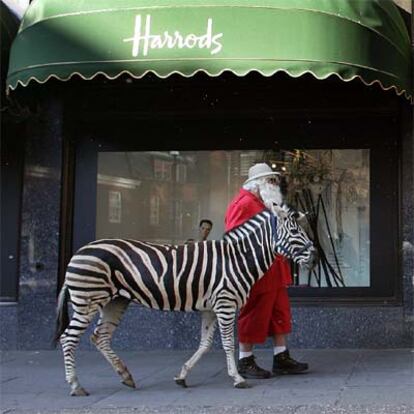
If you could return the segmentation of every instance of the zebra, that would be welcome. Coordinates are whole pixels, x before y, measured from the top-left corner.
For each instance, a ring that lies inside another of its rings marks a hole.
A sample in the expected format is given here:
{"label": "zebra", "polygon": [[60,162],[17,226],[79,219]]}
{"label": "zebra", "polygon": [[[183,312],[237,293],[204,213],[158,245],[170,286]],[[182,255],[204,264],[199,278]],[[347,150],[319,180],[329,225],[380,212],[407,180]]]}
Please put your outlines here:
{"label": "zebra", "polygon": [[[186,388],[186,376],[198,361],[211,347],[217,322],[219,327],[229,375],[233,380],[235,388],[245,388],[249,386],[238,372],[234,357],[234,324],[237,310],[245,304],[254,283],[258,281],[272,264],[276,254],[282,254],[300,264],[309,265],[313,262],[315,250],[312,243],[297,221],[298,213],[287,207],[275,206],[273,211],[265,210],[239,226],[224,234],[223,239],[180,245],[166,245],[123,239],[107,239],[91,242],[77,251],[68,264],[63,285],[58,298],[55,341],[60,340],[64,355],[65,377],[71,388],[70,394],[74,396],[89,395],[79,382],[76,374],[74,353],[82,334],[98,312],[100,316],[91,340],[120,376],[123,384],[135,388],[135,382],[126,365],[111,348],[111,338],[124,312],[131,301],[140,303],[146,307],[166,311],[202,311],[201,338],[198,349],[182,367],[174,382]],[[68,295],[72,303],[73,314],[70,320],[68,312]]]}

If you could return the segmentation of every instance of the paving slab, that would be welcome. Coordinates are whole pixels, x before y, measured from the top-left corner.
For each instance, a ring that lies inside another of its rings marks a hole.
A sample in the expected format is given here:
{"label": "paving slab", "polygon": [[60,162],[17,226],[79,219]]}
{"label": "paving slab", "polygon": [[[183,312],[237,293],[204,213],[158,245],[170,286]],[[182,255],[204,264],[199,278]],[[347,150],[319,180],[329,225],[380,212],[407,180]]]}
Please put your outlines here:
{"label": "paving slab", "polygon": [[[309,414],[333,413],[414,414],[414,367],[412,350],[291,350],[293,357],[311,364],[309,374],[273,377],[267,380],[250,380],[251,389],[234,389],[227,373],[223,351],[215,351],[207,354],[187,377],[188,388],[178,387],[172,379],[180,371],[181,365],[192,355],[191,351],[181,351],[119,352],[138,384],[137,390],[125,387],[109,365],[99,353],[83,351],[77,353],[78,376],[82,384],[92,395],[85,397],[69,397],[69,388],[64,380],[63,358],[60,351],[4,352],[0,354],[1,398],[1,414],[59,414],[101,414],[200,413],[240,413]],[[257,360],[260,365],[269,369],[272,363],[271,350],[257,350]]]}

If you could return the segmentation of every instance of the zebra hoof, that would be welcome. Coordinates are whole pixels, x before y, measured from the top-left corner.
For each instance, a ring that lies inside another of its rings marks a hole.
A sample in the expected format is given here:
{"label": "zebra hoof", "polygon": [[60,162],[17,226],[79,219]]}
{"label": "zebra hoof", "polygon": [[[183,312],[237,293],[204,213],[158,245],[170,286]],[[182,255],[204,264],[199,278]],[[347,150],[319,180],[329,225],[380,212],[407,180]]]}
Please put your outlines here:
{"label": "zebra hoof", "polygon": [[73,389],[70,394],[72,396],[88,396],[89,394],[84,388],[80,387]]}
{"label": "zebra hoof", "polygon": [[187,388],[188,387],[186,383],[185,379],[176,378],[174,379],[176,384],[182,386],[183,388]]}
{"label": "zebra hoof", "polygon": [[128,378],[122,381],[122,385],[123,384],[127,386],[132,388],[136,388],[135,382],[134,381],[132,377],[128,377]]}
{"label": "zebra hoof", "polygon": [[251,388],[251,386],[245,381],[241,381],[243,382],[240,382],[236,384],[234,384],[234,387],[240,389],[244,389]]}
{"label": "zebra hoof", "polygon": [[97,342],[97,336],[96,334],[92,334],[90,337],[90,342],[94,345],[96,346]]}

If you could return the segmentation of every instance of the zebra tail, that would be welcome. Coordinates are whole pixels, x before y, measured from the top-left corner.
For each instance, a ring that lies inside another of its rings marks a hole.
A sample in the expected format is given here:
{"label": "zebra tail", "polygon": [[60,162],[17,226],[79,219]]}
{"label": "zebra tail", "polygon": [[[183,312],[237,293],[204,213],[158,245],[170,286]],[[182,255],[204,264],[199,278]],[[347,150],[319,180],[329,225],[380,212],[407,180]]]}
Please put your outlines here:
{"label": "zebra tail", "polygon": [[55,348],[60,337],[69,325],[68,301],[68,288],[66,284],[64,284],[59,294],[58,298],[57,307],[56,324],[56,328],[54,337],[53,342]]}

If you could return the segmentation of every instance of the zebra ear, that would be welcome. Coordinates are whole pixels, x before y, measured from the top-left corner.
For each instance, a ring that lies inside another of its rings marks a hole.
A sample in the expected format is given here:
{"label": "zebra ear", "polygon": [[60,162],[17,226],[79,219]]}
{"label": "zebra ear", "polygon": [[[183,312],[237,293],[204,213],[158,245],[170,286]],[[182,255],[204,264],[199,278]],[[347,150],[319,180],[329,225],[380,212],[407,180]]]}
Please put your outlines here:
{"label": "zebra ear", "polygon": [[298,222],[303,221],[305,220],[307,213],[303,213],[299,211],[298,210],[296,217],[295,217]]}
{"label": "zebra ear", "polygon": [[288,214],[287,214],[286,210],[282,207],[275,203],[273,203],[272,207],[272,211],[274,215],[279,217],[282,218],[286,218]]}

